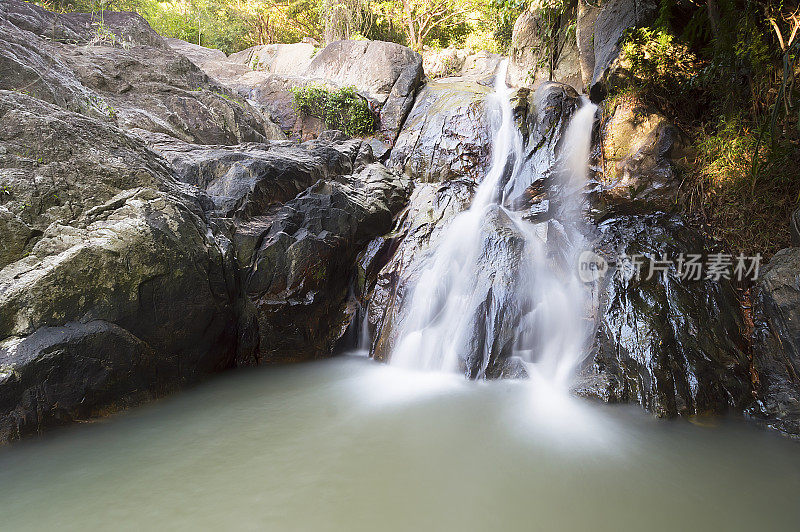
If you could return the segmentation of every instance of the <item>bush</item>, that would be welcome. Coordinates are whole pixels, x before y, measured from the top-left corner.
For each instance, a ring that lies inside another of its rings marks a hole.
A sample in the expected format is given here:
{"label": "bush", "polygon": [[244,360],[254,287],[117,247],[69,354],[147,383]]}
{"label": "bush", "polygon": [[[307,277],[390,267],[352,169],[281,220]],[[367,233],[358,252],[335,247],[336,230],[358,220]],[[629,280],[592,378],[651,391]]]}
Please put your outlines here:
{"label": "bush", "polygon": [[357,136],[371,134],[375,129],[375,117],[367,101],[358,95],[354,87],[346,87],[336,90],[330,90],[320,86],[313,85],[304,87],[291,88],[294,104],[298,112],[321,119],[330,128],[340,130],[351,136]]}

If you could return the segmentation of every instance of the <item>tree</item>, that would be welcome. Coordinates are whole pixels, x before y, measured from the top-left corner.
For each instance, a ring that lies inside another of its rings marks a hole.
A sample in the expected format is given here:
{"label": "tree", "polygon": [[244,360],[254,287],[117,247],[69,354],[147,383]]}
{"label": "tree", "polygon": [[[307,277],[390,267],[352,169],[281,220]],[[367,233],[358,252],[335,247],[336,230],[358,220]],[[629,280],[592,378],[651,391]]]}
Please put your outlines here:
{"label": "tree", "polygon": [[468,15],[476,9],[476,5],[473,0],[396,0],[389,3],[393,9],[395,18],[399,19],[409,46],[419,52],[433,31],[445,31],[463,24]]}

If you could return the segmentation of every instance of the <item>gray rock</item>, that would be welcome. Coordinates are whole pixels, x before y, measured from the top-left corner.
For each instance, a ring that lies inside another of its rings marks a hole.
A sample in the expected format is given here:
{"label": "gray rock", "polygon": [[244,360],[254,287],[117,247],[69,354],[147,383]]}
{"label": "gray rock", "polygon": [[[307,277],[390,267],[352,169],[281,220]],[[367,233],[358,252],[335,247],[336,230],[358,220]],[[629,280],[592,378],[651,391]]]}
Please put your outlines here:
{"label": "gray rock", "polygon": [[227,217],[242,214],[246,216],[267,211],[271,206],[288,201],[319,180],[336,179],[340,176],[352,173],[361,142],[357,140],[337,143],[323,142],[301,146],[285,141],[243,144],[234,147],[222,146],[206,146],[186,143],[164,135],[149,134],[148,138],[151,147],[166,159],[177,176],[182,182],[196,186],[206,191],[213,203],[213,215]]}
{"label": "gray rock", "polygon": [[787,248],[776,253],[761,273],[754,300],[754,328],[753,367],[757,402],[750,410],[750,414],[761,420],[768,426],[793,436],[800,436],[800,325],[800,283],[797,276],[800,271],[800,248]]}
{"label": "gray rock", "polygon": [[293,44],[278,44],[258,45],[233,54],[227,60],[243,65],[253,70],[262,71],[273,74],[288,75],[297,75],[304,72],[309,66],[317,50],[311,43],[295,43]]}
{"label": "gray rock", "polygon": [[[673,260],[682,254],[711,252],[703,238],[676,219],[658,215],[610,219],[600,225],[601,237],[596,245],[599,253],[609,261],[610,268],[597,289],[600,296],[594,354],[586,363],[577,392],[611,402],[636,402],[659,416],[669,417],[740,411],[748,405],[752,398],[745,326],[738,299],[730,281],[702,279],[697,281],[682,278],[674,265],[664,274],[657,272],[648,280],[650,259],[661,260],[666,253]],[[638,254],[647,257],[638,279],[620,258],[624,255],[630,258]]]}
{"label": "gray rock", "polygon": [[173,51],[138,15],[104,13],[105,24],[119,33],[125,40],[92,38],[85,44],[67,44],[16,26],[12,22],[17,19],[22,26],[40,32],[44,23],[67,28],[77,36],[81,27],[97,34],[88,15],[42,15],[38,8],[32,10],[13,0],[7,5],[18,8],[24,15],[0,18],[0,74],[0,89],[23,92],[73,111],[114,123],[124,129],[137,129],[165,133],[190,142],[224,144],[284,137],[269,121],[230,91],[214,82],[185,57]]}
{"label": "gray rock", "polygon": [[240,365],[317,358],[329,354],[350,320],[347,303],[350,295],[351,281],[356,273],[356,257],[373,238],[388,231],[393,224],[393,217],[406,203],[410,183],[376,164],[367,167],[344,184],[321,181],[267,217],[253,217],[238,223],[234,239],[243,279],[243,290],[247,299],[246,315],[251,316],[251,325],[242,338],[237,359]]}
{"label": "gray rock", "polygon": [[489,161],[492,129],[490,111],[487,102],[491,89],[473,82],[453,81],[428,82],[421,90],[391,153],[389,167],[413,176],[417,180],[426,182],[447,180],[462,177],[467,177],[477,181],[483,177]]}

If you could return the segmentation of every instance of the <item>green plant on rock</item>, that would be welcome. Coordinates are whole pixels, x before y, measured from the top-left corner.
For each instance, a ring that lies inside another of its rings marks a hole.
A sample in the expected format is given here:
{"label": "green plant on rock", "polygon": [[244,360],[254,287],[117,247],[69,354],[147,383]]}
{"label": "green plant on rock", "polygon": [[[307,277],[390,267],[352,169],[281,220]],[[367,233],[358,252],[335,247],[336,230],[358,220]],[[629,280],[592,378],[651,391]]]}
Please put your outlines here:
{"label": "green plant on rock", "polygon": [[328,127],[340,130],[351,136],[367,135],[375,130],[375,117],[367,101],[358,95],[354,87],[344,87],[337,90],[330,90],[324,87],[315,85],[289,89],[292,93],[295,107],[299,112],[322,120]]}

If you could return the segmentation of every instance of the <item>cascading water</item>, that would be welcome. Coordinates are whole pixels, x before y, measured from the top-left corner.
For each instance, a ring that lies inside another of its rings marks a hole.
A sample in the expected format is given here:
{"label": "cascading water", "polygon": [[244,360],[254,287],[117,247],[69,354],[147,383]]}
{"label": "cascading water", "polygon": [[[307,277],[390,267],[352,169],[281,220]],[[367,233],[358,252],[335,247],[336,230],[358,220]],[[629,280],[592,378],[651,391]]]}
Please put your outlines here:
{"label": "cascading water", "polygon": [[[539,176],[526,161],[522,136],[515,123],[510,100],[511,90],[505,83],[507,61],[499,69],[491,102],[497,119],[490,168],[476,192],[470,208],[456,216],[445,229],[400,313],[397,339],[389,363],[403,367],[439,371],[464,371],[470,378],[485,378],[490,371],[497,374],[514,355],[526,362],[527,373],[545,378],[557,386],[565,387],[586,346],[589,293],[577,275],[577,257],[586,247],[583,228],[584,201],[582,191],[585,180],[595,106],[587,101],[576,111],[562,140],[552,203],[553,220],[534,224],[524,218],[525,212],[512,211],[511,199],[518,198]],[[547,236],[556,231],[558,248],[556,254]]]}

